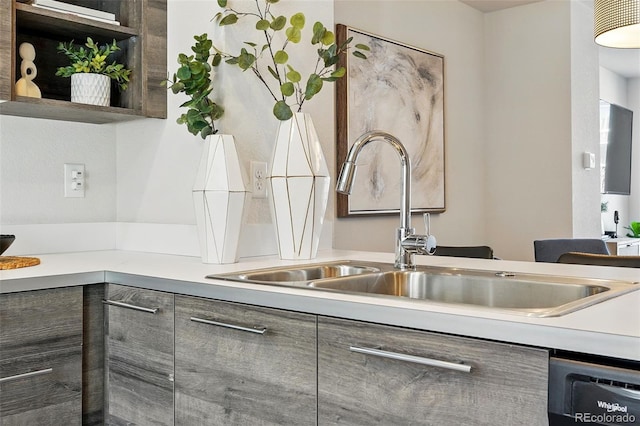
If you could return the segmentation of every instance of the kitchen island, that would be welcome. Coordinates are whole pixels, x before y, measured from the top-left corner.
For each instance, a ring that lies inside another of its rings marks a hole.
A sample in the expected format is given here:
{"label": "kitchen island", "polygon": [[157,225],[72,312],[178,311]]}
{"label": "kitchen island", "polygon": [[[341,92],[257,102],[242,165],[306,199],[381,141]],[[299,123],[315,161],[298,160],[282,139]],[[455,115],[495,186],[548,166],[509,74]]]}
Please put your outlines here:
{"label": "kitchen island", "polygon": [[[241,259],[238,263],[225,265],[203,264],[199,258],[128,251],[101,251],[40,255],[41,264],[33,267],[0,271],[0,293],[6,293],[100,283],[111,283],[274,308],[410,328],[547,348],[640,361],[640,290],[559,317],[537,318],[503,311],[465,305],[440,304],[401,298],[385,298],[305,289],[214,280],[205,277],[211,274],[219,274],[278,266],[350,259],[393,263],[393,254],[334,250],[320,251],[317,259],[306,261],[290,261],[268,256]],[[611,279],[640,282],[640,270],[629,268],[615,268],[579,265],[571,265],[429,256],[416,256],[416,263],[422,265],[581,277],[589,279]]]}
{"label": "kitchen island", "polygon": [[[529,312],[406,298],[336,292],[313,288],[228,281],[206,277],[249,270],[350,260],[368,262],[392,263],[394,254],[327,250],[311,261],[289,261],[271,257],[246,258],[231,265],[202,264],[200,258],[126,251],[103,251],[40,255],[40,265],[0,272],[0,388],[0,420],[4,424],[51,424],[52,419],[65,425],[134,424],[192,425],[197,424],[429,424],[494,425],[547,425],[547,399],[550,357],[590,358],[615,365],[640,361],[640,292],[636,290],[557,317],[537,317]],[[416,256],[416,264],[427,266],[498,272],[500,276],[527,274],[579,277],[578,281],[597,285],[600,280],[619,280],[628,283],[640,283],[640,271],[633,269],[429,256]]]}

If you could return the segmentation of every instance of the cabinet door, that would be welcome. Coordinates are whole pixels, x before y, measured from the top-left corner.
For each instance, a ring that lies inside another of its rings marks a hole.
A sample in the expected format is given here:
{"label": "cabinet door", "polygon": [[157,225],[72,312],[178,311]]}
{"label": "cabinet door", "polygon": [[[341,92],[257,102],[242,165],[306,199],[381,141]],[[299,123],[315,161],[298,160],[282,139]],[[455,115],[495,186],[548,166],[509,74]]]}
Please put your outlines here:
{"label": "cabinet door", "polygon": [[82,287],[63,288],[12,293],[0,295],[0,359],[15,358],[72,347],[78,347],[82,345],[83,313],[83,291]]}
{"label": "cabinet door", "polygon": [[32,425],[69,426],[82,424],[82,346],[30,355],[0,361],[0,422],[3,426],[20,425]]}
{"label": "cabinet door", "polygon": [[176,296],[176,425],[316,425],[316,316],[190,297]]}
{"label": "cabinet door", "polygon": [[106,324],[105,337],[106,363],[106,410],[105,423],[112,425],[137,424],[173,425],[173,415],[174,296],[172,294],[109,284],[107,288],[105,319]]}
{"label": "cabinet door", "polygon": [[478,340],[321,317],[318,323],[318,397],[319,424],[396,425],[511,425],[547,425],[547,393],[548,355],[546,351]]}

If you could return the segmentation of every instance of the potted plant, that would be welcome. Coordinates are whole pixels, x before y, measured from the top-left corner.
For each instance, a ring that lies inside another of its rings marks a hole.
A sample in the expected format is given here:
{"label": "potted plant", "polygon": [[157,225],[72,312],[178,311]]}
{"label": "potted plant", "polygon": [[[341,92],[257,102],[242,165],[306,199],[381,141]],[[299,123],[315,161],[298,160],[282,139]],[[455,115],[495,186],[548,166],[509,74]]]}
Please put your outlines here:
{"label": "potted plant", "polygon": [[[271,8],[280,0],[254,0],[255,9],[250,11],[240,11],[228,6],[228,0],[216,0],[223,10],[216,14],[215,19],[219,26],[231,26],[244,19],[253,19],[256,38],[246,42],[237,54],[231,54],[218,49],[217,52],[226,63],[252,73],[264,86],[274,102],[272,113],[280,122],[272,152],[268,177],[271,207],[280,257],[284,259],[311,259],[316,257],[330,189],[330,173],[311,116],[302,112],[303,105],[322,90],[324,83],[332,82],[344,76],[347,71],[342,67],[335,68],[340,56],[349,50],[352,38],[338,45],[334,34],[320,22],[313,23],[310,47],[317,53],[312,72],[304,78],[287,49],[290,45],[302,42],[307,19],[303,13],[295,13],[288,18],[275,13]],[[354,54],[358,57],[365,59],[368,46],[357,44]]]}
{"label": "potted plant", "polygon": [[201,256],[204,263],[234,263],[238,261],[238,247],[245,209],[249,194],[246,188],[233,136],[219,134],[215,123],[224,115],[224,108],[211,98],[213,91],[211,71],[221,60],[220,54],[214,54],[211,60],[212,43],[207,34],[194,36],[195,42],[191,48],[192,54],[179,53],[177,59],[179,67],[171,80],[167,79],[164,83],[173,93],[187,95],[189,99],[179,106],[188,110],[177,118],[177,123],[186,126],[189,133],[200,136],[205,141],[192,192],[193,196]]}
{"label": "potted plant", "polygon": [[221,57],[220,53],[215,53],[209,62],[213,45],[207,34],[193,36],[196,41],[191,48],[193,55],[180,53],[177,59],[180,66],[173,76],[173,80],[166,80],[165,84],[175,94],[184,93],[190,98],[179,107],[187,108],[187,112],[180,115],[177,120],[178,124],[185,124],[189,132],[195,135],[199,135],[205,140],[207,136],[218,133],[214,122],[221,118],[224,113],[224,108],[212,100],[210,96],[213,90],[211,76],[212,66],[216,67],[221,63]]}
{"label": "potted plant", "polygon": [[632,221],[629,226],[625,226],[624,228],[632,232],[627,234],[628,237],[636,238],[640,238],[640,222],[636,221]]}
{"label": "potted plant", "polygon": [[[352,37],[340,45],[336,44],[335,34],[318,21],[314,23],[310,44],[316,48],[317,56],[314,71],[305,79],[294,67],[287,49],[290,43],[295,44],[302,42],[302,32],[306,24],[306,16],[302,13],[296,13],[289,17],[274,14],[270,8],[280,0],[255,0],[255,11],[243,12],[228,7],[228,0],[217,0],[219,6],[225,10],[215,14],[215,19],[221,27],[236,24],[241,19],[249,18],[254,19],[259,41],[244,41],[245,46],[235,55],[217,50],[227,63],[237,66],[244,71],[250,70],[263,84],[274,101],[273,114],[282,121],[292,118],[294,109],[301,113],[303,104],[321,91],[324,82],[333,82],[345,75],[346,71],[344,67],[334,68],[342,54],[350,48]],[[370,48],[363,44],[356,44],[353,55],[366,60],[365,52]],[[261,62],[266,62],[266,72],[260,66]],[[281,33],[284,37],[278,38]]]}
{"label": "potted plant", "polygon": [[130,69],[115,61],[108,63],[108,57],[120,49],[115,40],[110,44],[98,45],[91,37],[87,37],[87,41],[82,45],[77,45],[72,41],[68,43],[61,42],[57,48],[58,52],[65,54],[70,61],[70,65],[57,68],[56,76],[71,77],[71,102],[75,102],[105,106],[110,106],[110,86],[111,80],[115,81],[119,89],[123,91],[127,89],[131,73]]}

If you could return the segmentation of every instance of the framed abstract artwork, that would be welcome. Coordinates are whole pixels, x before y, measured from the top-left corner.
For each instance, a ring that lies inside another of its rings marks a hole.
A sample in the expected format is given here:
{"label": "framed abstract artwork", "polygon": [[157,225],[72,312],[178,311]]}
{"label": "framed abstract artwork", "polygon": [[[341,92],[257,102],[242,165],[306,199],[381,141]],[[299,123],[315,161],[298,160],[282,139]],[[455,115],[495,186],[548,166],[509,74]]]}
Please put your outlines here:
{"label": "framed abstract artwork", "polygon": [[[336,30],[338,46],[349,38],[354,38],[352,44],[366,44],[371,48],[364,60],[348,53],[342,56],[340,65],[346,68],[346,76],[336,82],[336,112],[337,116],[336,147],[338,173],[352,144],[360,135],[373,130],[385,131],[399,139],[408,151],[412,168],[411,181],[412,212],[445,212],[444,105],[444,56],[387,39],[343,25],[338,24]],[[401,194],[401,164],[397,153],[391,146],[374,140],[362,152],[357,162],[358,169],[351,195],[337,194],[337,217],[352,217],[360,215],[395,214],[399,213]]]}

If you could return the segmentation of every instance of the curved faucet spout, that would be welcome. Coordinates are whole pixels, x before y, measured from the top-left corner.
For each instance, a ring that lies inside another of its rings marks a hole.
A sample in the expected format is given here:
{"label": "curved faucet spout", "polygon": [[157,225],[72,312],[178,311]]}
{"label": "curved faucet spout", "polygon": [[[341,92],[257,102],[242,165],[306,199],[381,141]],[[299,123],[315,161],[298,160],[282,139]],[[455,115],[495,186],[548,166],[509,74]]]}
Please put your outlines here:
{"label": "curved faucet spout", "polygon": [[381,140],[391,145],[396,151],[400,158],[402,170],[402,185],[400,215],[400,228],[410,229],[411,183],[411,167],[409,155],[405,147],[397,138],[390,134],[379,130],[374,130],[361,135],[354,143],[351,147],[337,179],[336,191],[347,195],[351,194],[352,187],[357,168],[356,163],[358,156],[364,147],[375,140]]}
{"label": "curved faucet spout", "polygon": [[402,169],[402,183],[400,213],[400,226],[397,230],[395,249],[396,253],[395,267],[403,269],[413,267],[412,257],[414,253],[427,254],[433,254],[436,246],[435,238],[429,235],[423,236],[415,235],[415,231],[411,226],[411,165],[409,156],[405,147],[397,138],[390,134],[379,130],[375,130],[364,134],[357,139],[351,147],[337,179],[336,191],[347,195],[351,193],[352,187],[356,172],[356,161],[363,148],[374,140],[381,140],[391,145],[399,155]]}

